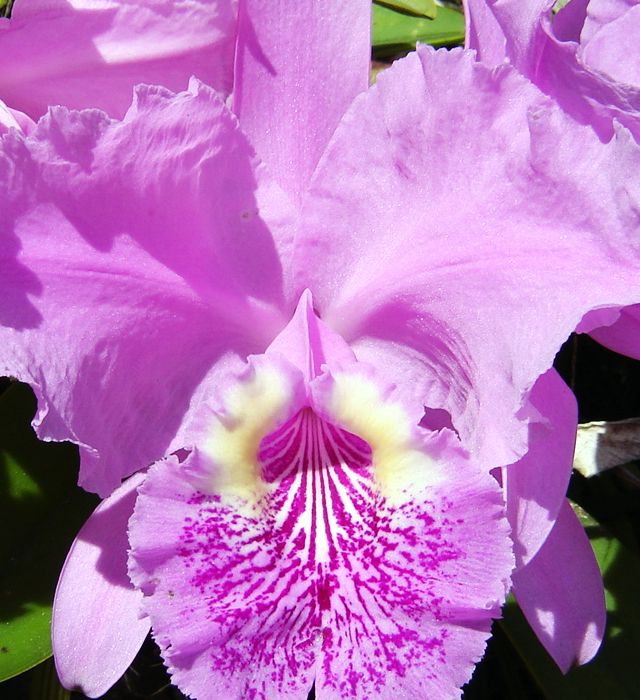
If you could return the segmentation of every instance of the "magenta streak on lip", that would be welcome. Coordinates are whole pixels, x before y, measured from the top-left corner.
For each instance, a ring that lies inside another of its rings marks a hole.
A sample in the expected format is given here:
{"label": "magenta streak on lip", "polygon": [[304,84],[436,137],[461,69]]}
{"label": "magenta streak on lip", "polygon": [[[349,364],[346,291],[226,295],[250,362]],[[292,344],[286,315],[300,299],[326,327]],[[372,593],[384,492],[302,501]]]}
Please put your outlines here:
{"label": "magenta streak on lip", "polygon": [[[235,498],[191,496],[195,516],[184,520],[178,553],[184,564],[194,604],[188,615],[205,616],[212,636],[209,653],[211,671],[228,678],[247,677],[243,697],[267,698],[274,691],[288,694],[316,682],[347,698],[357,688],[379,692],[389,681],[389,674],[399,680],[425,655],[442,664],[446,659],[446,641],[457,616],[439,584],[454,579],[448,566],[465,557],[455,535],[461,521],[446,517],[453,503],[439,494],[436,504],[422,498],[390,511],[373,480],[372,453],[368,443],[318,417],[311,408],[305,408],[262,440],[258,456],[264,481],[270,488],[257,507]],[[426,669],[422,670],[424,678],[436,678]]]}
{"label": "magenta streak on lip", "polygon": [[344,537],[336,541],[341,530],[349,529],[348,514],[359,516],[361,511],[374,498],[371,486],[371,450],[364,441],[321,420],[309,409],[303,409],[291,420],[263,440],[258,456],[267,482],[280,482],[280,486],[272,498],[271,508],[286,510],[286,498],[292,493],[299,493],[298,508],[291,510],[283,530],[290,537],[304,537],[305,522],[300,518],[307,512],[310,516],[311,526],[308,560],[319,564],[334,562],[346,544]]}

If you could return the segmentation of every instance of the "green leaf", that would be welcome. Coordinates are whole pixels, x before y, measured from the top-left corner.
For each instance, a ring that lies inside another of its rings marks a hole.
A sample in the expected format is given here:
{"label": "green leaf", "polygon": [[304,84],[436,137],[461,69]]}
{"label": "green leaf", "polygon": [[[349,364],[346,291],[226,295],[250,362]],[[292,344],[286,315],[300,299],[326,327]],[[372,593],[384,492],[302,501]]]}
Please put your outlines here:
{"label": "green leaf", "polygon": [[435,0],[374,0],[375,4],[384,6],[396,11],[408,13],[408,14],[432,19],[436,17],[438,10]]}
{"label": "green leaf", "polygon": [[436,19],[427,19],[412,17],[406,14],[392,11],[388,8],[373,4],[373,32],[372,41],[374,57],[392,56],[401,53],[406,53],[414,49],[417,41],[433,45],[437,47],[459,45],[464,41],[464,18],[462,13],[448,7],[438,7]]}
{"label": "green leaf", "polygon": [[86,493],[76,485],[79,461],[77,448],[69,444],[43,443],[37,439],[30,425],[36,407],[33,393],[28,386],[14,383],[0,396],[0,537],[0,680],[7,679],[34,666],[51,655],[50,632],[51,609],[56,582],[67,552],[76,534],[99,500],[96,496]]}
{"label": "green leaf", "polygon": [[638,694],[637,669],[635,665],[640,655],[640,606],[636,605],[640,586],[640,561],[615,538],[610,535],[594,520],[582,512],[581,516],[597,557],[605,583],[608,623],[602,647],[595,659],[587,665],[573,669],[564,677],[560,671],[539,642],[513,599],[505,606],[503,619],[500,623],[547,700],[637,700]]}
{"label": "green leaf", "polygon": [[0,17],[11,18],[12,8],[15,0],[0,0]]}

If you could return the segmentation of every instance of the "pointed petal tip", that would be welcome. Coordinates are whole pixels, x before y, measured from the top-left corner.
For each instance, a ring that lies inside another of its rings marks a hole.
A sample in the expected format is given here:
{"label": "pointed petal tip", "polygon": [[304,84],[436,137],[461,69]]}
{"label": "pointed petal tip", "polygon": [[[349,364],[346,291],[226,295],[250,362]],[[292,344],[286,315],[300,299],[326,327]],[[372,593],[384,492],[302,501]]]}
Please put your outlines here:
{"label": "pointed petal tip", "polygon": [[128,578],[126,565],[127,535],[127,524],[136,499],[136,489],[144,477],[140,472],[127,481],[109,498],[102,502],[81,530],[73,544],[63,568],[55,595],[52,620],[52,643],[58,676],[62,685],[69,690],[80,690],[90,698],[100,697],[114,685],[130,665],[150,630],[150,618],[141,616],[142,593],[133,587]]}
{"label": "pointed petal tip", "polygon": [[567,673],[574,665],[581,665],[591,660],[597,652],[603,639],[606,621],[606,609],[602,577],[590,543],[582,525],[574,513],[568,501],[564,502],[555,525],[546,541],[532,560],[513,575],[514,593],[523,612],[541,642],[563,673]]}

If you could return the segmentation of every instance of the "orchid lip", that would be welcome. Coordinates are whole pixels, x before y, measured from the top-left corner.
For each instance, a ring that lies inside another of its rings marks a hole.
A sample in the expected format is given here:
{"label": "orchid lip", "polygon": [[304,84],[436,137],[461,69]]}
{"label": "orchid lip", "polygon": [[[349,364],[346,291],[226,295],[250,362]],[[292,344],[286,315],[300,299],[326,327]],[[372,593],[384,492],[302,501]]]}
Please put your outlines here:
{"label": "orchid lip", "polygon": [[[205,442],[181,463],[174,457],[154,465],[142,489],[130,524],[132,580],[145,592],[145,606],[173,678],[185,691],[205,700],[227,693],[235,697],[264,698],[303,694],[314,684],[340,697],[377,695],[386,687],[403,693],[406,684],[428,689],[450,675],[452,687],[459,687],[482,652],[492,619],[504,598],[512,558],[499,488],[493,479],[470,464],[450,430],[432,434],[413,425],[404,406],[373,369],[340,350],[344,342],[313,313],[310,294],[304,295],[290,324],[264,355],[251,357],[245,373],[231,378]],[[460,645],[470,650],[467,664],[450,664]]]}

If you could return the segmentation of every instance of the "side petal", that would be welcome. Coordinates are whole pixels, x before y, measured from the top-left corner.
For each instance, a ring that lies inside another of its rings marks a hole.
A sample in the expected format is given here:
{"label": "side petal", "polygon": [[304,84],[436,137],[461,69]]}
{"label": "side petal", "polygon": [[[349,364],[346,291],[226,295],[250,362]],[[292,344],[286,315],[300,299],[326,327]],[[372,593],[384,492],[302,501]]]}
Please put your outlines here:
{"label": "side petal", "polygon": [[0,147],[0,180],[5,194],[0,202],[0,335],[3,349],[0,370],[32,384],[40,400],[36,424],[42,438],[74,441],[82,445],[81,485],[105,496],[125,477],[164,455],[192,406],[192,397],[216,363],[263,351],[282,325],[276,305],[281,293],[281,270],[274,240],[258,212],[254,155],[231,113],[213,91],[195,84],[192,91],[174,95],[155,87],[142,89],[125,123],[112,122],[95,110],[75,114],[58,107],[41,121],[34,137],[24,138],[13,131],[5,136]]}
{"label": "side petal", "polygon": [[144,474],[137,474],[127,481],[108,499],[102,502],[80,531],[66,559],[58,584],[54,602],[52,624],[52,641],[57,671],[62,684],[68,689],[80,691],[92,698],[100,697],[122,676],[133,660],[150,629],[149,618],[142,615],[142,593],[131,584],[127,574],[127,524],[133,510],[137,495],[137,487],[143,482]]}
{"label": "side petal", "polygon": [[573,666],[583,664],[591,660],[598,650],[604,634],[606,612],[603,583],[596,559],[584,529],[566,500],[553,530],[537,554],[528,564],[513,575],[513,591],[525,615],[540,640],[564,673]]}
{"label": "side petal", "polygon": [[368,93],[359,97],[341,124],[317,170],[303,208],[301,230],[294,256],[293,287],[309,286],[320,317],[350,343],[358,358],[385,369],[394,382],[413,388],[423,406],[447,409],[465,444],[489,467],[513,463],[527,451],[527,417],[513,420],[536,379],[549,368],[558,349],[589,309],[637,303],[640,298],[640,260],[637,254],[637,210],[640,205],[640,151],[626,131],[604,145],[589,127],[578,125],[508,65],[489,70],[463,50],[433,52],[426,47],[394,64]]}
{"label": "side petal", "polygon": [[539,411],[545,422],[531,424],[530,450],[522,459],[502,470],[502,482],[506,492],[507,516],[513,528],[514,550],[518,567],[523,566],[535,556],[554,526],[560,510],[563,506],[572,469],[577,423],[577,403],[573,394],[555,370],[551,369],[537,381],[533,388],[529,399],[534,408]]}
{"label": "side petal", "polygon": [[331,0],[297,0],[294,13],[288,0],[244,0],[240,5],[233,100],[233,108],[260,157],[268,166],[280,185],[294,201],[299,202],[322,153],[341,118],[354,97],[368,87],[371,38],[371,3],[367,0],[351,0],[339,4]]}
{"label": "side petal", "polygon": [[94,107],[106,110],[112,117],[122,117],[130,104],[134,86],[140,83],[159,84],[174,90],[185,90],[190,76],[195,75],[223,93],[228,93],[231,87],[236,15],[236,2],[214,0],[191,0],[187,1],[141,0],[132,3],[106,0],[22,0],[16,3],[11,20],[0,19],[0,94],[7,103],[37,119],[52,105],[62,104],[75,109]]}

